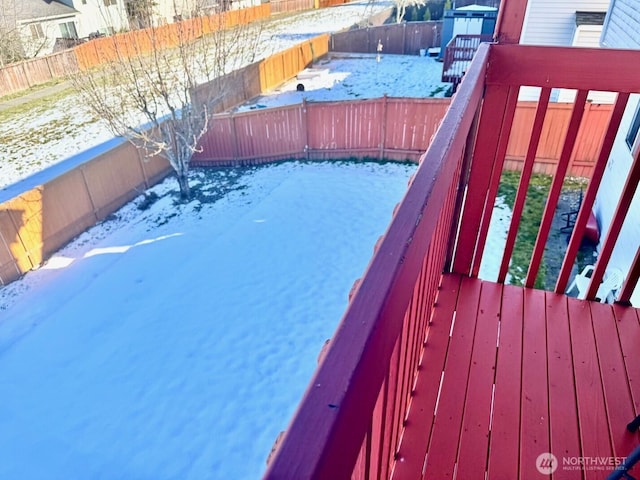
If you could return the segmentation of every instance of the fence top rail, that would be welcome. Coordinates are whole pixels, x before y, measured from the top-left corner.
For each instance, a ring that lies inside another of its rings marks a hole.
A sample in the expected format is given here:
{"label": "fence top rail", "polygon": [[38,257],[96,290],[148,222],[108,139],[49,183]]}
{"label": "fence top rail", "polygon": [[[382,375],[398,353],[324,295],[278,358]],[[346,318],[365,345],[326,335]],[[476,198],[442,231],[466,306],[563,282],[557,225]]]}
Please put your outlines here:
{"label": "fence top rail", "polygon": [[386,100],[390,104],[418,103],[423,104],[440,104],[447,105],[451,102],[451,98],[427,98],[405,97],[388,97],[385,96],[367,99],[341,100],[337,101],[306,101],[303,103],[296,103],[243,111],[239,112],[233,110],[213,115],[213,119],[222,119],[231,116],[235,117],[250,116],[262,113],[267,113],[300,109],[303,105],[329,107],[370,103],[374,104]]}
{"label": "fence top rail", "polygon": [[[637,67],[640,63],[640,50],[623,50],[617,49],[519,45],[496,45],[491,51],[486,83],[490,84],[514,86],[531,86],[619,92],[626,93],[640,93],[640,84],[637,80]],[[550,68],[549,65],[557,65],[557,68]]]}
{"label": "fence top rail", "polygon": [[489,45],[482,45],[459,91],[454,99],[406,194],[364,276],[331,342],[325,357],[319,366],[265,476],[270,479],[333,478],[349,478],[371,416],[396,339],[400,332],[404,315],[424,257],[428,249],[441,205],[446,191],[453,180],[456,165],[467,140],[475,112],[482,98]]}

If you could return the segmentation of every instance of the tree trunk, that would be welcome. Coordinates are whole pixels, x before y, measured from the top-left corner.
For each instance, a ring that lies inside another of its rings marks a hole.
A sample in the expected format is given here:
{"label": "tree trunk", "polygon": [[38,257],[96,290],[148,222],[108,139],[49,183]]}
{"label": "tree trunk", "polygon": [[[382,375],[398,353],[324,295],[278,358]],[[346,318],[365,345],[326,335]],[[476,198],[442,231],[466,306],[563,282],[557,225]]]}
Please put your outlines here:
{"label": "tree trunk", "polygon": [[180,189],[180,196],[183,201],[189,201],[191,196],[189,184],[188,173],[184,172],[185,173],[176,173],[176,174]]}

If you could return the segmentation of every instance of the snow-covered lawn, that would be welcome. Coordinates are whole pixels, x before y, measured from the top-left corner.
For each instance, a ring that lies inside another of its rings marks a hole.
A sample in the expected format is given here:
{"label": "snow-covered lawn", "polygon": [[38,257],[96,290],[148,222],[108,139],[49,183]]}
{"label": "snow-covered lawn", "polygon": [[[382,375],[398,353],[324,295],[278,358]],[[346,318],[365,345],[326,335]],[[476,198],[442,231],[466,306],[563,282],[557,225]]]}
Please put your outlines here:
{"label": "snow-covered lawn", "polygon": [[[268,94],[263,95],[239,107],[239,111],[301,103],[303,99],[310,101],[332,101],[377,98],[387,95],[394,97],[443,97],[451,84],[441,82],[442,64],[429,57],[394,55],[341,54],[331,53],[327,58],[304,70],[294,79],[284,84],[279,88]],[[298,84],[304,85],[304,91],[297,91]]]}
{"label": "snow-covered lawn", "polygon": [[394,204],[402,198],[414,166],[405,164],[289,162],[251,169],[199,170],[192,183],[200,200],[174,207],[175,181],[170,179],[152,189],[159,197],[147,210],[139,210],[142,197],[115,214],[114,219],[93,228],[54,256],[43,268],[0,290],[0,478],[27,480],[49,478],[80,479],[258,479],[277,433],[285,428],[316,365],[316,358],[324,341],[331,336],[347,304],[347,295],[354,280],[361,276],[371,256],[374,243],[387,227]]}
{"label": "snow-covered lawn", "polygon": [[[86,150],[112,138],[111,132],[89,112],[71,89],[53,96],[0,114],[0,189],[70,156]],[[370,16],[392,6],[392,2],[385,0],[370,2],[357,2],[330,8],[315,10],[294,15],[271,18],[262,30],[256,60],[266,57],[319,34],[338,31],[363,22]]]}

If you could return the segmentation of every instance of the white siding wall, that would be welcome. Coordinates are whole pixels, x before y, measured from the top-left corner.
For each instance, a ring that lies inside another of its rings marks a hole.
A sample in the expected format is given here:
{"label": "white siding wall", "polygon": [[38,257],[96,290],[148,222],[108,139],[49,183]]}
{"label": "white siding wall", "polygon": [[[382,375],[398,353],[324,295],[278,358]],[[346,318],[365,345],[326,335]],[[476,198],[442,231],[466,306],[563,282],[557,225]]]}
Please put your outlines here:
{"label": "white siding wall", "polygon": [[80,38],[86,37],[90,34],[96,32],[107,34],[114,31],[117,32],[130,29],[123,0],[118,0],[115,5],[105,6],[104,0],[86,0],[86,4],[81,0],[75,0],[72,2],[65,2],[80,12],[78,16],[78,21],[77,30]]}
{"label": "white siding wall", "polygon": [[[24,50],[27,57],[42,56],[52,54],[56,39],[62,36],[60,28],[60,23],[74,22],[77,29],[78,25],[77,19],[75,14],[67,16],[61,16],[56,18],[30,22],[20,24],[20,33],[22,37]],[[44,37],[36,39],[32,36],[31,25],[39,25]]]}
{"label": "white siding wall", "polygon": [[[605,174],[596,201],[595,210],[602,232],[606,233],[608,229],[632,161],[631,152],[625,141],[627,134],[640,99],[640,95],[632,95],[611,153]],[[605,22],[602,39],[603,46],[614,48],[640,49],[640,0],[613,0]],[[626,274],[640,242],[640,191],[637,191],[619,238],[617,246],[613,253],[610,265],[619,268]],[[640,306],[640,288],[636,287],[632,300],[633,306]]]}
{"label": "white siding wall", "polygon": [[[603,27],[599,25],[580,25],[575,30],[571,46],[600,48],[600,38],[602,33]],[[597,92],[593,91],[589,93],[588,100],[594,103],[603,104],[610,104],[615,101],[616,95],[611,92]],[[558,102],[566,102],[571,103],[574,101],[576,92],[575,90],[561,89],[557,99]]]}
{"label": "white siding wall", "polygon": [[[572,45],[576,30],[576,11],[606,12],[611,0],[528,0],[520,42],[522,44],[566,46]],[[528,87],[521,87],[518,100],[537,101],[540,90]],[[554,90],[550,101],[559,101],[559,92]]]}
{"label": "white siding wall", "polygon": [[606,12],[611,0],[529,0],[525,17],[520,43],[525,44],[552,45],[571,45],[575,29],[575,11],[583,11]]}
{"label": "white siding wall", "polygon": [[640,49],[640,36],[638,32],[640,31],[640,3],[636,0],[611,0],[611,8],[605,22],[605,30],[602,39],[603,46],[614,48],[623,48]]}
{"label": "white siding wall", "polygon": [[[626,110],[603,177],[594,208],[595,214],[601,229],[601,240],[603,240],[608,230],[632,162],[631,152],[625,141],[626,136],[629,130],[635,111],[640,99],[640,95],[633,95]],[[618,268],[626,273],[633,259],[640,242],[640,188],[636,193],[629,212],[624,224],[610,262],[608,266]],[[640,306],[640,288],[636,288],[632,301],[634,306]]]}

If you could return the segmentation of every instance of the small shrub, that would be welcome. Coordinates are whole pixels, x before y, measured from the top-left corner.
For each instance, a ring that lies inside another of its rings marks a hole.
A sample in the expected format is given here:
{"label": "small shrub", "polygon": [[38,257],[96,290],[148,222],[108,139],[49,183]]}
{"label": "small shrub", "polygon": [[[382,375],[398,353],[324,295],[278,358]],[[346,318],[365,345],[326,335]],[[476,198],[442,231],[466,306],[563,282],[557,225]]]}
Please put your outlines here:
{"label": "small shrub", "polygon": [[137,208],[142,211],[148,210],[158,199],[159,198],[158,194],[152,191],[150,192],[143,192],[144,198],[140,203]]}

